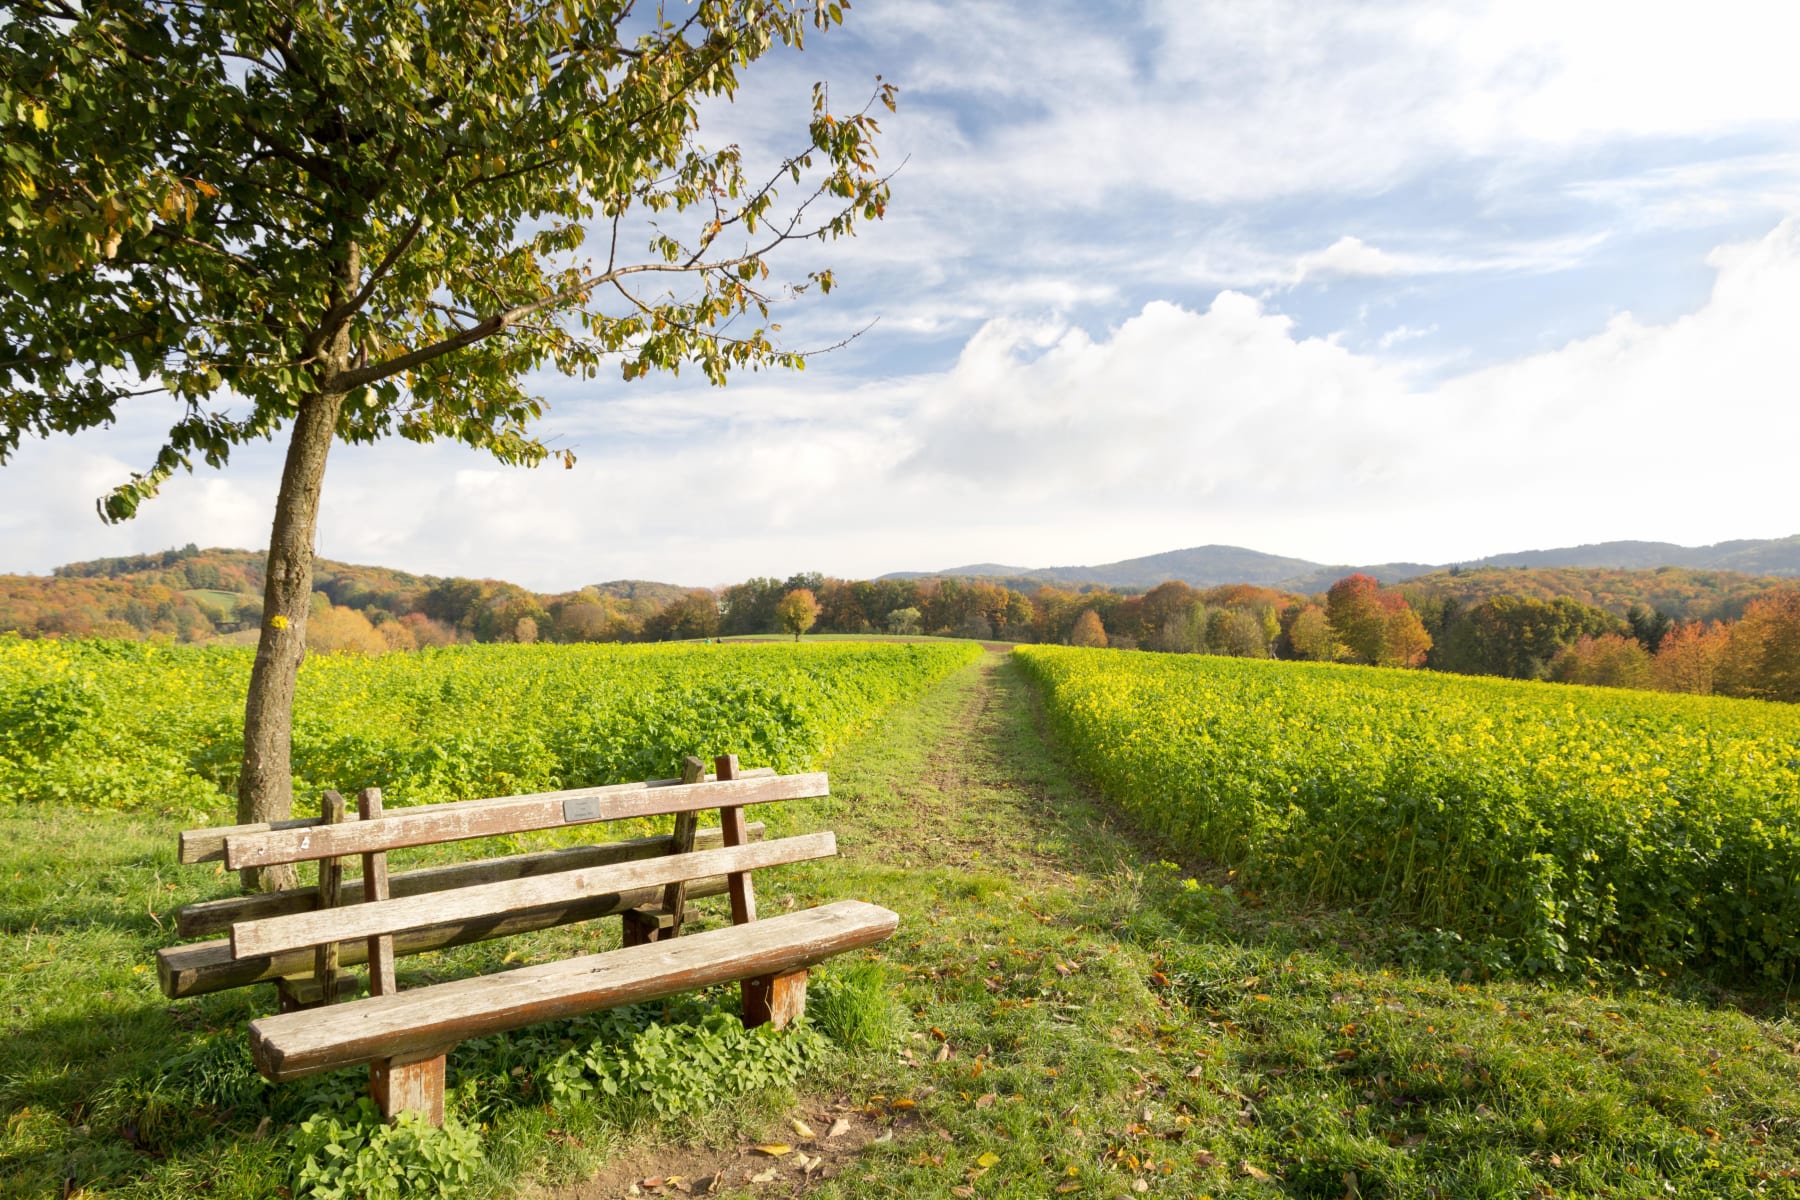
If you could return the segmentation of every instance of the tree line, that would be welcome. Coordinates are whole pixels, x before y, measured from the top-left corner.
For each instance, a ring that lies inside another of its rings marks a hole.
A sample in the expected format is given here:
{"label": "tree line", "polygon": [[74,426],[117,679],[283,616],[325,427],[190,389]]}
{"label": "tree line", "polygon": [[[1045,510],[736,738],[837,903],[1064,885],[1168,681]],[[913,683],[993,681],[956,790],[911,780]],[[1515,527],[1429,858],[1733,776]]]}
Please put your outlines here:
{"label": "tree line", "polygon": [[[1431,669],[1458,673],[1800,701],[1800,588],[1730,578],[1709,592],[1686,573],[1650,572],[1651,584],[1689,613],[1735,613],[1726,617],[1678,617],[1639,601],[1620,612],[1565,595],[1544,596],[1546,572],[1524,571],[1447,574],[1392,587],[1352,574],[1313,597],[1243,583],[1200,589],[1174,580],[1141,593],[1040,585],[1028,592],[992,581],[937,577],[846,580],[811,572],[751,579],[713,590],[625,581],[547,595],[499,580],[431,577],[320,560],[307,635],[309,652],[375,654],[463,642],[638,642],[781,634],[924,635]],[[264,559],[257,553],[191,547],[69,565],[52,577],[0,576],[0,628],[32,636],[95,636],[203,642],[257,627]],[[1621,599],[1634,593],[1619,572],[1595,572],[1598,581],[1569,577],[1576,589]],[[1522,584],[1518,593],[1499,590],[1508,576]]]}

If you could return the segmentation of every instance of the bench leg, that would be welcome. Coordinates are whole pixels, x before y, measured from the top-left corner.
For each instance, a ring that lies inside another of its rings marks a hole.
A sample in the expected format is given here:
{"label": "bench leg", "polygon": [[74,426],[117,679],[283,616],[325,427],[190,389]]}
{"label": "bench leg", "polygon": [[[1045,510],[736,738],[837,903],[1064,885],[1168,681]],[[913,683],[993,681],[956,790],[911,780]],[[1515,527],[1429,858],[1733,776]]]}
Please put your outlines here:
{"label": "bench leg", "polygon": [[[327,1003],[323,988],[313,975],[280,977],[275,980],[278,996],[278,1011],[283,1013],[315,1008]],[[362,983],[358,977],[340,973],[334,979],[332,1002],[353,998],[361,989]]]}
{"label": "bench leg", "polygon": [[391,1122],[403,1111],[414,1110],[422,1113],[432,1126],[442,1126],[444,1117],[445,1052],[441,1050],[424,1057],[412,1055],[370,1063],[370,1088],[372,1097],[385,1119]]}
{"label": "bench leg", "polygon": [[627,909],[622,914],[622,946],[632,946],[667,940],[674,935],[674,922],[671,914],[659,909],[643,907],[635,909]]}
{"label": "bench leg", "polygon": [[778,1029],[784,1028],[792,1021],[803,1015],[805,1010],[807,971],[803,968],[794,971],[744,980],[741,985],[745,1027],[753,1027],[767,1023]]}

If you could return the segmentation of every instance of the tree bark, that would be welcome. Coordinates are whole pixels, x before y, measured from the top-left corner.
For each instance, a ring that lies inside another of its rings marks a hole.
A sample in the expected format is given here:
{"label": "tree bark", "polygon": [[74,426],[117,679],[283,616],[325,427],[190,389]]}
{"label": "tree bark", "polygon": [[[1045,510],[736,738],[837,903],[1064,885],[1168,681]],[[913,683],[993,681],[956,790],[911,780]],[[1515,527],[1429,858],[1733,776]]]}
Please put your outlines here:
{"label": "tree bark", "polygon": [[[278,494],[266,562],[263,618],[245,708],[244,753],[238,781],[238,823],[267,822],[289,818],[292,808],[291,727],[298,672],[305,653],[305,631],[311,604],[314,541],[326,462],[347,393],[333,382],[349,365],[349,323],[347,317],[329,334],[317,379],[319,387],[300,402],[293,426]],[[291,864],[241,871],[241,883],[246,889],[273,891],[296,886],[295,871]],[[334,306],[355,290],[360,268],[356,244],[348,243],[339,265],[332,298]]]}

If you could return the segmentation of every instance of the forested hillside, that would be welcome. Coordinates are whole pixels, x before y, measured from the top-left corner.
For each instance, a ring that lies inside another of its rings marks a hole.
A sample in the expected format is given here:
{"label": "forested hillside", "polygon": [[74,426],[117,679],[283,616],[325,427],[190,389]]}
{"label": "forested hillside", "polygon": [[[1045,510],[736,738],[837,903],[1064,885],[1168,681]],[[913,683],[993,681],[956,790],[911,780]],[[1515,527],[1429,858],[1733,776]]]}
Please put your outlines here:
{"label": "forested hillside", "polygon": [[[845,634],[929,635],[1308,661],[1334,661],[1658,690],[1800,700],[1800,589],[1793,580],[1688,568],[1453,568],[1393,586],[1358,572],[1310,594],[1244,582],[1197,588],[1174,579],[1144,591],[939,577],[844,580],[813,573],[754,578],[713,591],[623,579],[550,595],[492,579],[442,578],[320,559],[307,643],[314,652],[380,653],[461,642],[650,642],[792,632],[783,609],[812,614],[803,631]],[[73,564],[48,577],[0,576],[0,629],[34,637],[89,636],[194,641],[252,638],[260,619],[264,560],[258,552],[188,548]]]}

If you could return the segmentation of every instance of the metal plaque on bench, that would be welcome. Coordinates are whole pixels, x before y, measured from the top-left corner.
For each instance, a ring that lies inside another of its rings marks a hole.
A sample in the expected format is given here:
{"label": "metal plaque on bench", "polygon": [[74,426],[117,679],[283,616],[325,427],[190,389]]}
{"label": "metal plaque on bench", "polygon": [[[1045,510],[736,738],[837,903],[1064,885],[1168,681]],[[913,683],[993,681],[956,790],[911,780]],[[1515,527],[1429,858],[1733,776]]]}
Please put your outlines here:
{"label": "metal plaque on bench", "polygon": [[593,821],[600,818],[600,799],[597,795],[567,798],[563,803],[563,817],[565,822],[569,823]]}

